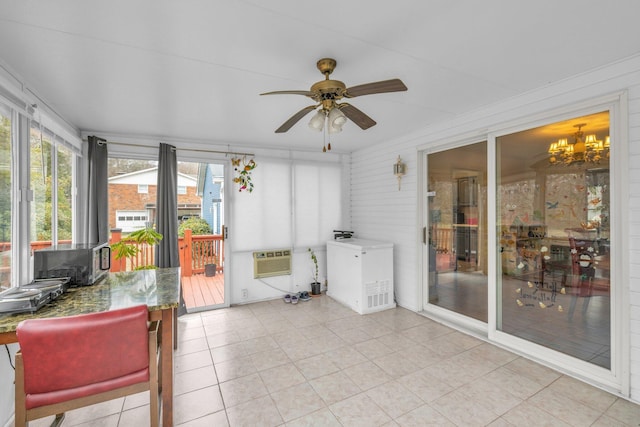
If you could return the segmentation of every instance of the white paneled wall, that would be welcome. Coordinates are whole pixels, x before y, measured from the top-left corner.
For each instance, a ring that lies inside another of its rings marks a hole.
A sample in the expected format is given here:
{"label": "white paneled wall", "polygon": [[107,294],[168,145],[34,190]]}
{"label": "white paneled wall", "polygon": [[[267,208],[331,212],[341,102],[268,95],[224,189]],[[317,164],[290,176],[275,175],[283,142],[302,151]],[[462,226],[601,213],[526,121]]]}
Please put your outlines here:
{"label": "white paneled wall", "polygon": [[[419,289],[417,285],[421,280],[418,276],[419,256],[417,245],[419,234],[417,211],[417,176],[416,149],[408,144],[390,143],[375,149],[356,152],[352,156],[351,181],[351,221],[356,237],[390,242],[394,243],[394,274],[396,300],[401,306],[418,311]],[[401,180],[401,187],[399,191],[397,178],[393,173],[393,165],[397,160],[398,154],[406,165],[406,174]]]}
{"label": "white paneled wall", "polygon": [[[617,272],[618,286],[628,286],[628,292],[622,294],[624,300],[625,325],[621,325],[628,343],[629,373],[623,371],[622,390],[628,380],[631,399],[640,402],[640,55],[610,65],[470,113],[443,124],[427,127],[419,133],[352,153],[351,184],[351,223],[358,237],[390,241],[395,245],[394,271],[397,304],[412,310],[421,310],[422,281],[420,265],[420,229],[423,221],[419,217],[418,177],[417,170],[420,150],[433,150],[436,146],[459,140],[466,140],[472,137],[480,142],[490,132],[511,126],[513,121],[538,120],[552,116],[555,110],[573,108],[597,98],[626,93],[628,97],[628,117],[624,117],[623,123],[628,122],[628,127],[622,130],[622,139],[628,132],[627,155],[621,160],[624,168],[621,172],[623,180],[628,180],[628,190],[620,183],[612,190],[624,198],[618,204],[623,207],[621,231],[618,241],[621,271]],[[402,180],[402,189],[398,191],[396,179],[392,172],[392,166],[399,154],[407,165],[407,174]],[[626,106],[622,105],[621,112],[626,115]]]}
{"label": "white paneled wall", "polygon": [[630,294],[629,303],[630,331],[631,395],[634,400],[640,401],[640,70],[636,70],[638,82],[629,88],[628,96],[629,102],[629,148],[628,152],[629,172],[628,192],[629,196],[629,227],[627,228],[629,237],[628,250],[629,280]]}

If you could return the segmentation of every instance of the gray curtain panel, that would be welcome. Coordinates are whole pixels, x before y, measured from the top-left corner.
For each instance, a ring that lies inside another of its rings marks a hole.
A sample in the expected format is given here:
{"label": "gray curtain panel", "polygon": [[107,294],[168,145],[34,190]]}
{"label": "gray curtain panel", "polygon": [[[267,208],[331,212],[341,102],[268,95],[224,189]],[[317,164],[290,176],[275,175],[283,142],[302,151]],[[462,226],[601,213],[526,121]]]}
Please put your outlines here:
{"label": "gray curtain panel", "polygon": [[176,267],[180,266],[178,247],[178,236],[177,232],[178,228],[177,213],[177,159],[175,147],[164,143],[160,143],[159,151],[157,185],[156,218],[156,231],[162,234],[163,238],[160,242],[156,251],[155,260],[157,267],[161,268]]}
{"label": "gray curtain panel", "polygon": [[88,136],[88,191],[86,203],[85,230],[85,243],[91,244],[95,244],[108,242],[109,238],[108,203],[108,152],[106,140],[93,136]]}

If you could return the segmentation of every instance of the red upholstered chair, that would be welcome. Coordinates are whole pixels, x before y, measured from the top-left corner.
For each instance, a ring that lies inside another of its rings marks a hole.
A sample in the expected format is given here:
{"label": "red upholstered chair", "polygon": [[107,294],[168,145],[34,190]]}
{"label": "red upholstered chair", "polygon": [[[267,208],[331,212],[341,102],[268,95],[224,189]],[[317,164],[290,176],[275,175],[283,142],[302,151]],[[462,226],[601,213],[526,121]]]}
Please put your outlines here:
{"label": "red upholstered chair", "polygon": [[15,407],[15,427],[27,426],[29,421],[56,414],[54,424],[62,422],[65,411],[144,391],[150,391],[150,416],[151,426],[157,426],[159,417],[158,342],[158,321],[148,325],[148,312],[145,305],[123,309],[59,318],[25,320],[18,325],[17,333],[20,349],[16,356]]}

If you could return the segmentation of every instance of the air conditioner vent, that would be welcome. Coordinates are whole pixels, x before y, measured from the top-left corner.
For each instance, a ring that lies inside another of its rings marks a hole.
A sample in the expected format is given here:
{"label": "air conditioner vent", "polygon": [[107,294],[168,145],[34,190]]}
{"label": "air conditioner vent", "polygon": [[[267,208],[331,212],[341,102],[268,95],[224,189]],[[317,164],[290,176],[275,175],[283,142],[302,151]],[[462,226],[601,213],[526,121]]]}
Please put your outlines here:
{"label": "air conditioner vent", "polygon": [[390,301],[391,288],[389,279],[383,281],[379,281],[367,283],[365,285],[365,289],[367,300],[367,309],[371,309],[383,306],[387,306],[394,301]]}
{"label": "air conditioner vent", "polygon": [[257,252],[253,252],[254,264],[254,278],[261,278],[274,276],[289,275],[291,274],[291,249],[280,249],[278,250],[273,250]]}

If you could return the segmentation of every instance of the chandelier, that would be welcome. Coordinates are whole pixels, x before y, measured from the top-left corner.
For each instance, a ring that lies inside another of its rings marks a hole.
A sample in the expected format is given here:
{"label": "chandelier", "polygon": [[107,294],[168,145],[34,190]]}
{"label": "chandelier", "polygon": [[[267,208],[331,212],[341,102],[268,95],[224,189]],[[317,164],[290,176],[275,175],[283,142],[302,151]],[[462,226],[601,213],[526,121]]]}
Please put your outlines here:
{"label": "chandelier", "polygon": [[598,163],[604,158],[609,158],[610,139],[607,135],[604,141],[598,140],[595,134],[590,134],[585,138],[581,128],[587,125],[584,123],[573,126],[579,129],[574,133],[574,142],[568,142],[568,138],[562,138],[555,142],[551,143],[548,150],[549,156],[549,164],[554,165],[559,164],[570,165],[574,163]]}

